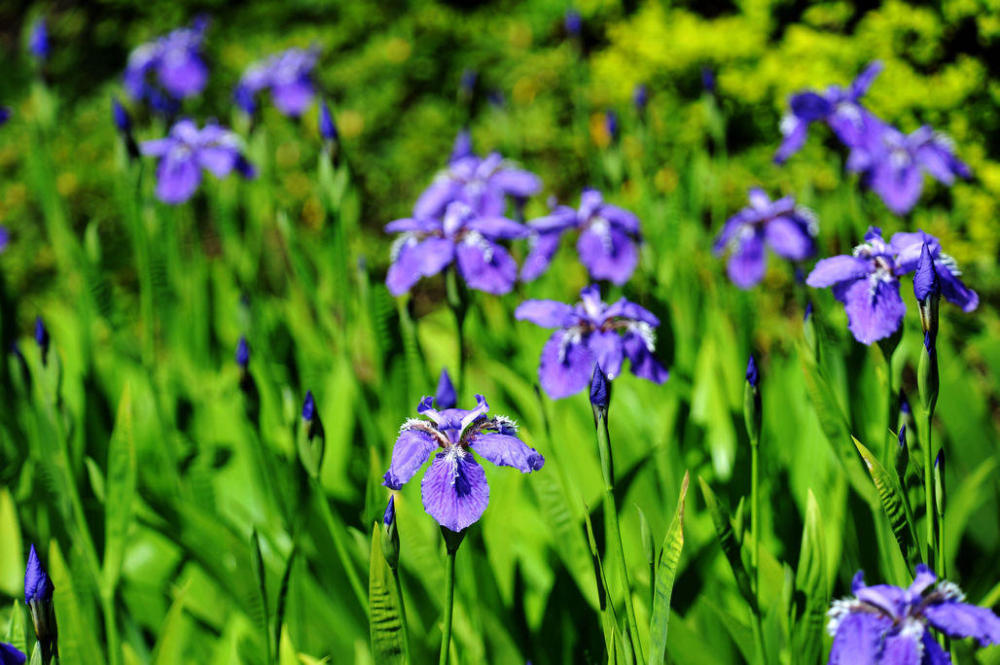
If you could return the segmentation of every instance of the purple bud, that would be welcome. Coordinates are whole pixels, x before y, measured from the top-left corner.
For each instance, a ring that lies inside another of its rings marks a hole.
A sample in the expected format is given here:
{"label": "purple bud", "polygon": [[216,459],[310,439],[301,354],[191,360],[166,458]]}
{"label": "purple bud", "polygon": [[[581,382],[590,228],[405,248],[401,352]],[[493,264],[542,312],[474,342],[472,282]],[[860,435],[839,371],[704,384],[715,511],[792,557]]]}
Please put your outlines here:
{"label": "purple bud", "polygon": [[460,87],[463,94],[468,96],[472,94],[474,90],[478,76],[477,71],[471,68],[466,68],[461,75]]}
{"label": "purple bud", "polygon": [[812,301],[808,301],[806,305],[803,317],[803,322],[808,322],[812,316],[814,310]]}
{"label": "purple bud", "polygon": [[115,126],[122,134],[128,134],[131,130],[131,120],[125,108],[120,104],[116,98],[112,97],[112,115]]}
{"label": "purple bud", "polygon": [[435,396],[435,404],[437,409],[447,409],[454,408],[457,402],[457,398],[455,389],[448,373],[446,369],[442,369],[439,379]]}
{"label": "purple bud", "polygon": [[617,114],[612,109],[605,112],[605,127],[609,136],[612,141],[616,140],[618,135],[618,121]]}
{"label": "purple bud", "polygon": [[471,136],[467,129],[460,130],[455,139],[452,152],[450,156],[449,161],[453,163],[459,160],[473,155]]}
{"label": "purple bud", "polygon": [[703,89],[710,94],[715,92],[716,86],[715,73],[710,67],[704,66],[701,70],[701,76]]}
{"label": "purple bud", "polygon": [[44,16],[35,22],[30,33],[28,47],[30,53],[40,60],[46,59],[49,54],[49,47],[48,34],[46,22]]}
{"label": "purple bud", "polygon": [[928,245],[925,241],[921,249],[921,253],[919,261],[914,277],[914,293],[918,301],[924,302],[930,295],[940,293],[940,283]]}
{"label": "purple bud", "polygon": [[327,141],[334,142],[338,140],[338,131],[326,101],[320,105],[319,128],[322,137]]}
{"label": "purple bud", "polygon": [[245,179],[255,179],[257,174],[256,168],[243,154],[239,154],[236,159],[235,166],[236,171]]}
{"label": "purple bud", "polygon": [[233,99],[237,106],[241,109],[248,115],[253,115],[256,109],[255,95],[254,92],[245,86],[237,86],[233,94]]}
{"label": "purple bud", "polygon": [[602,369],[599,364],[595,364],[590,387],[590,399],[591,403],[595,408],[606,412],[609,407],[611,386],[607,376]]}
{"label": "purple bud", "polygon": [[305,422],[310,422],[315,418],[316,410],[315,401],[311,390],[307,390],[302,410],[302,417]]}
{"label": "purple bud", "polygon": [[944,462],[943,449],[940,449],[937,454],[935,458],[934,465],[935,469],[943,471],[944,466]]}
{"label": "purple bud", "polygon": [[759,386],[759,371],[754,356],[751,354],[749,358],[745,376],[748,383],[755,388]]}
{"label": "purple bud", "polygon": [[391,526],[395,520],[394,495],[390,494],[389,500],[383,516],[383,525],[387,527]]}
{"label": "purple bud", "polygon": [[44,364],[46,360],[50,345],[50,335],[41,317],[37,315],[35,325],[35,339],[41,351],[43,363]]}
{"label": "purple bud", "polygon": [[238,342],[236,353],[236,362],[242,369],[246,369],[248,365],[250,354],[248,344],[245,337],[241,336]]}
{"label": "purple bud", "polygon": [[564,22],[565,31],[572,36],[577,36],[580,34],[582,27],[582,18],[578,11],[574,9],[570,9],[565,13]]}
{"label": "purple bud", "polygon": [[9,119],[11,115],[11,110],[7,107],[0,107],[0,126],[6,123]]}
{"label": "purple bud", "polygon": [[635,87],[633,94],[633,103],[638,112],[640,113],[644,112],[648,103],[648,94],[647,85],[640,83]]}
{"label": "purple bud", "polygon": [[0,225],[0,255],[7,249],[10,241],[10,234],[8,229],[4,226]]}
{"label": "purple bud", "polygon": [[24,584],[25,603],[30,606],[33,602],[42,603],[51,602],[54,589],[52,582],[42,565],[37,554],[34,544],[31,544],[28,562],[26,568]]}
{"label": "purple bud", "polygon": [[503,92],[498,89],[492,89],[487,95],[487,100],[491,105],[497,109],[502,109],[505,104],[505,98]]}
{"label": "purple bud", "polygon": [[912,415],[912,409],[910,404],[904,392],[901,390],[899,395],[900,409],[901,412],[906,415]]}
{"label": "purple bud", "polygon": [[933,355],[935,350],[936,344],[936,340],[930,331],[926,331],[924,338],[924,346],[927,351],[929,355]]}
{"label": "purple bud", "polygon": [[905,450],[907,446],[906,429],[906,425],[904,424],[899,428],[898,438],[898,442],[900,450]]}

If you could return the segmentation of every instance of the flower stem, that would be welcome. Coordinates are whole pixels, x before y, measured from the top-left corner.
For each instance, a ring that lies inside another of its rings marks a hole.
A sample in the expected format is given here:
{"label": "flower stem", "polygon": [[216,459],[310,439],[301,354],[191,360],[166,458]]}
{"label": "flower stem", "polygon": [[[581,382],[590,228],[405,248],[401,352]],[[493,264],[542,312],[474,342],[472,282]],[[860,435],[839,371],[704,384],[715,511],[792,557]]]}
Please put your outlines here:
{"label": "flower stem", "polygon": [[759,652],[761,663],[766,663],[767,659],[763,642],[760,611],[761,603],[759,555],[760,503],[759,480],[759,437],[751,431],[751,561],[753,592],[756,603],[756,607],[752,613],[752,630],[757,648]]}
{"label": "flower stem", "polygon": [[932,419],[933,413],[929,408],[926,413],[926,429],[924,447],[924,472],[925,494],[925,507],[927,530],[927,565],[933,570],[937,571],[935,560],[938,548],[937,539],[937,533],[935,527],[936,504],[935,500],[934,483],[932,441]]}
{"label": "flower stem", "polygon": [[457,549],[453,550],[449,549],[447,556],[445,588],[445,613],[441,646],[439,661],[439,665],[447,665],[449,661],[452,623],[454,594],[455,560]]}
{"label": "flower stem", "polygon": [[604,506],[613,527],[613,535],[616,543],[620,569],[620,575],[624,593],[624,601],[629,629],[637,660],[640,664],[646,662],[641,646],[628,573],[618,513],[614,496],[614,475],[607,416],[607,412],[595,409],[597,440],[605,483]]}
{"label": "flower stem", "polygon": [[392,567],[391,571],[399,601],[401,622],[402,626],[402,635],[404,659],[404,663],[410,663],[410,654],[408,634],[408,624],[401,580],[397,567]]}
{"label": "flower stem", "polygon": [[468,309],[468,300],[464,285],[460,284],[456,269],[453,265],[446,272],[447,302],[455,315],[458,347],[458,368],[457,395],[460,401],[465,385],[465,371],[466,343],[464,331],[464,326]]}

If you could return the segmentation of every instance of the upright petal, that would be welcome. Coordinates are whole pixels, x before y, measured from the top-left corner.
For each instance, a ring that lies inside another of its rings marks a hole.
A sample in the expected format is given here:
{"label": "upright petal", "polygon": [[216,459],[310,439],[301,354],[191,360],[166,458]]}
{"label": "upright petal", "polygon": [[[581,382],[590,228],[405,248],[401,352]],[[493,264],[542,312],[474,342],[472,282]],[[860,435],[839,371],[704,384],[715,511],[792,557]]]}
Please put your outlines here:
{"label": "upright petal", "polygon": [[829,287],[844,281],[853,281],[867,276],[872,271],[868,261],[850,255],[840,255],[819,260],[806,279],[806,284],[814,288],[822,288]]}
{"label": "upright petal", "polygon": [[878,665],[879,661],[878,657],[883,634],[893,626],[888,619],[877,614],[861,613],[850,613],[840,622],[833,640],[828,665]]}
{"label": "upright petal", "polygon": [[1000,619],[989,609],[961,602],[951,601],[928,605],[922,613],[934,627],[954,638],[975,637],[981,645],[1000,644]]}
{"label": "upright petal", "polygon": [[881,72],[884,67],[883,62],[876,60],[872,62],[855,78],[850,87],[850,95],[855,100],[865,94],[876,76]]}
{"label": "upright petal", "polygon": [[525,198],[538,192],[541,188],[541,181],[538,176],[526,170],[503,168],[498,170],[490,177],[489,181],[492,186],[498,188],[508,195]]}
{"label": "upright petal", "polygon": [[529,251],[521,266],[520,279],[524,282],[530,282],[542,275],[548,268],[558,248],[561,238],[561,232],[550,232],[535,234],[529,238]]}
{"label": "upright petal", "polygon": [[922,252],[923,245],[927,244],[931,257],[937,259],[941,253],[940,243],[937,238],[920,230],[913,232],[897,232],[891,237],[889,245],[896,254],[895,260],[896,274],[900,275],[914,271],[918,266]]}
{"label": "upright petal", "polygon": [[658,327],[660,323],[659,319],[651,312],[645,308],[624,298],[622,298],[617,301],[606,308],[604,315],[605,319],[609,319],[615,317],[645,322],[654,327]]}
{"label": "upright petal", "polygon": [[903,215],[907,213],[914,207],[920,196],[923,184],[923,175],[918,165],[912,161],[905,164],[897,165],[891,156],[878,162],[872,172],[871,187],[882,199],[888,208],[897,214]]}
{"label": "upright petal", "polygon": [[804,224],[789,217],[777,217],[768,222],[765,228],[765,239],[775,253],[790,260],[804,260],[812,256],[815,252],[815,245],[813,239]]}
{"label": "upright petal", "polygon": [[616,378],[620,373],[624,358],[624,349],[621,336],[615,331],[605,331],[597,330],[588,335],[585,340],[596,361],[610,380]]}
{"label": "upright petal", "polygon": [[439,176],[432,184],[420,194],[413,208],[413,216],[418,219],[431,218],[436,218],[441,216],[448,204],[458,199],[461,191],[460,183],[447,176]]}
{"label": "upright petal", "polygon": [[539,379],[542,387],[550,398],[559,399],[578,393],[589,385],[595,361],[593,354],[581,340],[564,330],[557,330],[549,339],[543,347],[539,368]]}
{"label": "upright petal", "polygon": [[224,146],[210,146],[199,149],[196,153],[197,160],[200,166],[219,178],[223,178],[229,174],[235,166],[240,153],[234,147]]}
{"label": "upright petal", "polygon": [[457,401],[457,395],[449,374],[446,368],[442,368],[434,399],[435,406],[439,409],[446,409],[455,408]]}
{"label": "upright petal", "polygon": [[834,295],[844,303],[849,322],[849,329],[858,341],[869,345],[878,340],[890,336],[899,329],[906,307],[900,296],[898,281],[885,281],[874,276],[868,279],[859,279],[852,283],[839,285],[834,291]]}
{"label": "upright petal", "polygon": [[774,155],[773,160],[776,164],[783,164],[792,155],[800,150],[807,140],[809,122],[802,120],[791,114],[783,118],[781,123],[782,137],[782,141]]}
{"label": "upright petal", "polygon": [[935,266],[940,282],[941,294],[946,300],[960,307],[963,311],[968,312],[974,311],[979,303],[979,297],[976,292],[964,284],[953,264],[945,261],[936,261]]}
{"label": "upright petal", "polygon": [[517,307],[514,313],[515,318],[519,320],[526,320],[544,328],[564,327],[573,324],[573,309],[571,305],[557,301],[545,300],[526,300]]}
{"label": "upright petal", "polygon": [[640,234],[640,221],[637,215],[629,211],[614,205],[605,204],[600,207],[599,211],[599,215],[629,234],[636,235]]}
{"label": "upright petal", "polygon": [[504,217],[476,217],[465,223],[465,228],[476,231],[487,237],[495,240],[502,239],[512,239],[525,237],[531,232],[527,227],[519,223]]}
{"label": "upright petal", "polygon": [[581,261],[587,268],[591,278],[598,280],[605,279],[619,285],[624,284],[631,276],[638,262],[638,251],[633,241],[628,235],[616,228],[605,225],[594,224],[580,234],[577,244],[577,250]]}
{"label": "upright petal", "polygon": [[446,452],[438,454],[425,474],[422,483],[422,497],[425,510],[440,524],[451,531],[460,532],[480,519],[488,504],[489,490],[484,470],[475,460],[471,454],[462,451],[460,447],[452,447]]}
{"label": "upright petal", "polygon": [[527,473],[541,469],[545,461],[542,455],[519,439],[514,436],[496,433],[482,433],[476,435],[470,442],[471,448],[484,458],[496,465],[516,468],[523,473]]}
{"label": "upright petal", "polygon": [[384,476],[383,485],[392,489],[398,489],[411,479],[439,445],[433,436],[427,432],[415,429],[404,429],[399,435],[393,448],[391,464]]}
{"label": "upright petal", "polygon": [[917,622],[904,622],[902,630],[888,635],[882,645],[880,663],[896,665],[922,665],[924,650],[922,641],[923,633],[922,626]]}
{"label": "upright petal", "polygon": [[762,280],[766,270],[766,259],[764,251],[764,238],[760,235],[755,233],[742,239],[737,248],[730,257],[727,266],[729,277],[734,284],[743,289],[750,288]]}
{"label": "upright petal", "polygon": [[466,241],[459,244],[456,249],[457,261],[463,278],[470,288],[497,295],[508,293],[512,288],[517,276],[517,265],[504,248],[482,237],[481,241],[475,242]]}
{"label": "upright petal", "polygon": [[185,98],[198,94],[205,86],[208,76],[208,70],[201,58],[196,55],[187,53],[181,53],[174,49],[162,58],[157,69],[158,76],[163,87],[175,98]]}

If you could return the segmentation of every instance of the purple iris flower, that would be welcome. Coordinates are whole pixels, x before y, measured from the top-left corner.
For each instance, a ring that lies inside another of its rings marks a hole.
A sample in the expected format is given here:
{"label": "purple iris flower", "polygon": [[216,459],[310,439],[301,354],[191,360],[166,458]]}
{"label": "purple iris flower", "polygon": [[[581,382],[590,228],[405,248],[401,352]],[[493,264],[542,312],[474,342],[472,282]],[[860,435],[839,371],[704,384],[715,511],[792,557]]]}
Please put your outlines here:
{"label": "purple iris flower", "polygon": [[201,54],[204,32],[207,27],[207,19],[199,18],[194,21],[191,27],[179,28],[153,41],[142,45],[133,50],[129,57],[124,77],[124,84],[127,92],[136,101],[147,99],[156,107],[165,105],[161,92],[149,80],[151,72],[156,74],[156,83],[170,98],[181,99],[199,94],[207,82],[208,70]]}
{"label": "purple iris flower", "polygon": [[9,119],[11,115],[11,110],[7,107],[0,107],[0,126],[6,123]]}
{"label": "purple iris flower", "polygon": [[457,403],[457,397],[455,389],[447,369],[442,369],[434,398],[434,406],[439,409],[449,409],[455,407]]}
{"label": "purple iris flower", "polygon": [[835,601],[829,611],[828,631],[834,637],[828,664],[834,665],[950,665],[952,659],[940,646],[930,629],[935,629],[953,638],[975,637],[981,646],[1000,643],[1000,619],[991,610],[964,602],[964,596],[956,585],[947,581],[938,581],[936,576],[925,564],[917,564],[914,582],[906,589],[884,584],[865,586],[863,572],[856,573],[852,586],[854,597]]}
{"label": "purple iris flower", "polygon": [[218,178],[223,178],[235,169],[249,179],[254,176],[253,167],[247,162],[240,149],[240,141],[235,133],[212,122],[199,129],[193,120],[183,118],[172,127],[167,137],[144,142],[141,147],[142,154],[159,158],[156,194],[164,203],[179,204],[189,199],[201,182],[201,169],[206,169]]}
{"label": "purple iris flower", "polygon": [[27,659],[25,654],[11,644],[4,643],[0,643],[0,665],[23,665]]}
{"label": "purple iris flower", "polygon": [[579,12],[573,8],[566,11],[564,18],[564,27],[567,33],[572,36],[578,36],[582,29],[582,18]]}
{"label": "purple iris flower", "polygon": [[29,52],[36,58],[40,60],[45,60],[50,53],[50,49],[46,19],[42,17],[36,20],[32,27],[29,38],[28,45]]}
{"label": "purple iris flower", "polygon": [[751,204],[727,220],[714,245],[714,253],[719,257],[728,250],[730,254],[727,266],[729,277],[738,287],[745,289],[752,287],[763,279],[766,268],[765,246],[769,246],[778,255],[793,261],[804,260],[814,255],[816,249],[814,239],[817,232],[816,218],[809,209],[796,205],[794,199],[787,196],[772,202],[762,189],[752,188],[747,195]]}
{"label": "purple iris flower", "polygon": [[536,175],[528,171],[514,168],[495,151],[482,159],[473,153],[462,130],[459,134],[447,169],[437,175],[431,185],[420,195],[413,209],[414,218],[432,218],[441,216],[448,204],[454,201],[464,202],[482,216],[498,216],[504,214],[507,196],[526,198],[541,190],[541,181]]}
{"label": "purple iris flower", "polygon": [[6,250],[9,245],[10,241],[10,233],[6,226],[0,225],[0,255]]}
{"label": "purple iris flower", "polygon": [[634,89],[632,98],[633,104],[639,114],[645,113],[649,98],[647,86],[641,82]]}
{"label": "purple iris flower", "polygon": [[392,295],[399,296],[406,292],[423,277],[435,275],[454,262],[460,275],[470,288],[498,295],[510,292],[517,277],[517,265],[505,248],[498,244],[499,240],[519,238],[527,235],[528,231],[523,225],[498,215],[479,215],[468,205],[462,202],[452,202],[440,218],[404,218],[389,223],[384,229],[389,233],[401,233],[392,246],[392,264],[387,272],[386,283]]}
{"label": "purple iris flower", "polygon": [[607,110],[605,113],[605,129],[612,143],[617,140],[619,127],[617,113],[613,110]]}
{"label": "purple iris flower", "polygon": [[577,249],[581,262],[587,268],[591,278],[595,280],[608,280],[619,285],[624,284],[631,276],[638,262],[638,243],[640,239],[640,222],[636,215],[619,207],[605,203],[600,192],[593,189],[585,189],[581,195],[580,206],[577,211],[567,206],[556,206],[549,215],[529,221],[528,225],[534,233],[531,238],[531,247],[521,271],[521,280],[530,281],[541,275],[548,267],[557,249],[562,234],[573,228],[580,230]]}
{"label": "purple iris flower", "polygon": [[511,466],[526,474],[541,469],[545,461],[542,455],[517,438],[517,426],[512,420],[503,416],[485,417],[490,408],[482,395],[476,395],[477,405],[473,410],[450,408],[438,411],[432,407],[432,397],[423,397],[416,411],[427,419],[411,418],[404,423],[394,447],[390,467],[384,477],[383,485],[391,489],[399,489],[417,473],[434,451],[439,449],[423,478],[421,486],[424,509],[442,526],[457,533],[478,521],[488,505],[489,489],[484,471],[471,452],[499,466]]}
{"label": "purple iris flower", "polygon": [[852,255],[842,255],[819,260],[805,282],[813,288],[833,287],[834,296],[843,303],[849,320],[849,329],[860,343],[869,344],[894,334],[899,327],[906,309],[899,291],[899,277],[917,269],[923,244],[927,244],[941,283],[942,296],[967,311],[972,311],[978,304],[978,295],[960,280],[961,274],[953,258],[943,253],[937,239],[921,231],[895,234],[889,243],[884,242],[880,228],[871,227],[866,234],[863,243],[855,248]]}
{"label": "purple iris flower", "polygon": [[868,184],[882,199],[889,209],[900,215],[908,213],[918,201],[923,187],[923,172],[926,171],[943,184],[951,186],[956,176],[966,179],[971,178],[971,169],[955,156],[954,145],[950,138],[934,131],[926,124],[909,134],[904,134],[897,129],[877,119],[870,118],[866,121],[863,139],[853,146],[847,164],[849,169],[863,173]]}
{"label": "purple iris flower", "polygon": [[54,591],[54,587],[38,556],[34,544],[30,548],[28,561],[25,574],[24,587],[25,602],[29,607],[34,603],[38,604],[51,602]]}
{"label": "purple iris flower", "polygon": [[529,321],[545,328],[557,328],[543,347],[539,368],[539,377],[542,388],[553,400],[569,396],[589,387],[596,364],[600,366],[610,380],[619,376],[625,357],[631,361],[631,373],[659,384],[668,379],[668,372],[655,357],[655,328],[659,326],[659,319],[646,309],[623,298],[608,306],[601,299],[599,286],[591,285],[581,290],[581,301],[574,306],[561,302],[545,300],[527,300],[516,308],[515,318]]}
{"label": "purple iris flower", "polygon": [[306,50],[295,48],[291,48],[251,65],[245,71],[234,94],[237,103],[247,114],[252,114],[256,107],[254,99],[256,94],[266,89],[270,90],[272,101],[281,113],[291,117],[298,117],[306,110],[315,95],[315,88],[312,78],[312,72],[319,57],[319,50],[315,48]]}
{"label": "purple iris flower", "polygon": [[808,91],[794,95],[789,99],[790,111],[781,121],[783,140],[774,157],[776,163],[781,164],[804,145],[809,125],[813,122],[820,121],[826,122],[842,142],[849,147],[857,146],[864,138],[866,118],[874,117],[858,101],[867,91],[875,77],[880,73],[883,67],[882,62],[876,61],[868,65],[846,89],[836,85],[829,86],[824,94]]}

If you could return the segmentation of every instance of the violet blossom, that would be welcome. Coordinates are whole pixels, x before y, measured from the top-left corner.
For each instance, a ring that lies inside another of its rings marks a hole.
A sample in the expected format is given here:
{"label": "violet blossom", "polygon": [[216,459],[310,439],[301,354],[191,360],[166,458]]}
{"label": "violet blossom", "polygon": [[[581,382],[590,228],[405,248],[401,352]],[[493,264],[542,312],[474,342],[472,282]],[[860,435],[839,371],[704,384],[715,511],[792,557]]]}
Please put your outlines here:
{"label": "violet blossom", "polygon": [[[135,48],[130,54],[124,77],[124,84],[127,92],[136,101],[147,99],[155,108],[164,109],[173,106],[163,98],[163,91],[169,98],[180,99],[200,94],[208,81],[208,69],[203,59],[201,51],[207,20],[199,17],[190,27],[177,29],[153,41]],[[155,80],[150,80],[155,73]]]}
{"label": "violet blossom", "polygon": [[253,114],[256,108],[255,96],[264,90],[270,90],[271,99],[277,109],[286,116],[298,117],[308,108],[315,95],[315,86],[311,75],[319,56],[319,50],[315,48],[307,49],[290,48],[251,65],[246,69],[234,93],[237,104],[248,114]]}

